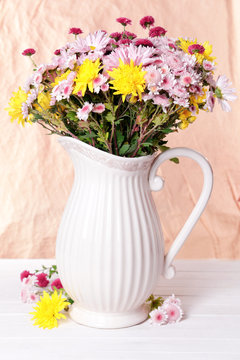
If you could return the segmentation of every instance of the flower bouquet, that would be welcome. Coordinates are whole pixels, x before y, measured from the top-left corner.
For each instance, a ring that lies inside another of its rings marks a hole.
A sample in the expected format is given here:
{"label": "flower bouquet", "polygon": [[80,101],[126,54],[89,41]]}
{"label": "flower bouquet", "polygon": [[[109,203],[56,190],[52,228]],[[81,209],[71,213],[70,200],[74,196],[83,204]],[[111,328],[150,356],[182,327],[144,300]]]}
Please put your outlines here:
{"label": "flower bouquet", "polygon": [[[82,29],[72,27],[69,32],[75,36],[75,40],[56,50],[50,63],[37,66],[33,61],[34,71],[24,86],[14,93],[7,109],[12,120],[16,120],[23,125],[27,122],[40,124],[52,134],[73,137],[99,149],[119,156],[132,157],[152,154],[158,150],[164,151],[167,147],[166,135],[179,129],[185,129],[194,122],[200,110],[212,112],[217,98],[224,111],[230,111],[229,101],[235,100],[235,96],[228,80],[224,75],[214,79],[215,59],[212,55],[212,47],[207,41],[202,44],[185,38],[172,39],[166,36],[166,30],[159,26],[154,27],[154,19],[149,15],[140,20],[140,25],[148,31],[147,38],[139,38],[133,33],[126,30],[127,25],[131,25],[131,20],[124,18],[116,19],[123,27],[123,31],[109,34],[102,30],[89,34],[85,38],[81,37]],[[30,57],[35,53],[35,49],[26,49],[22,54]]]}
{"label": "flower bouquet", "polygon": [[[168,149],[166,136],[170,133],[185,129],[194,122],[200,110],[212,112],[217,98],[224,111],[231,110],[228,102],[235,99],[234,90],[230,88],[230,83],[224,75],[214,79],[215,59],[212,55],[212,46],[207,42],[201,43],[183,38],[174,39],[166,36],[166,29],[155,25],[153,17],[147,16],[140,20],[140,25],[148,31],[147,38],[140,38],[125,29],[132,21],[126,18],[118,18],[117,22],[123,26],[123,31],[108,34],[102,29],[81,38],[81,28],[71,28],[69,32],[75,36],[75,40],[56,50],[51,62],[37,66],[33,61],[34,71],[23,88],[19,88],[10,101],[8,109],[11,118],[21,123],[38,123],[51,133],[61,135],[58,140],[68,152],[75,166],[75,181],[58,231],[56,257],[60,280],[65,291],[73,301],[69,313],[76,322],[90,326],[104,328],[116,328],[130,326],[144,321],[149,315],[144,302],[153,293],[160,274],[168,278],[174,276],[173,258],[180,249],[207,204],[212,188],[212,174],[210,165],[202,155],[192,150],[184,148]],[[157,167],[168,158],[178,163],[178,156],[188,157],[198,162],[204,173],[204,185],[199,200],[168,253],[164,255],[163,237],[157,213],[150,191],[160,190],[164,182],[156,174]],[[165,322],[167,316],[164,309],[158,307],[152,316],[160,322]],[[23,54],[32,58],[35,49],[26,49]],[[61,310],[64,305],[56,293],[54,303],[60,302]],[[44,305],[50,301],[48,293],[43,300]],[[181,311],[175,308],[179,318]],[[39,310],[42,316],[42,308],[40,303]],[[160,149],[161,155],[155,154]]]}

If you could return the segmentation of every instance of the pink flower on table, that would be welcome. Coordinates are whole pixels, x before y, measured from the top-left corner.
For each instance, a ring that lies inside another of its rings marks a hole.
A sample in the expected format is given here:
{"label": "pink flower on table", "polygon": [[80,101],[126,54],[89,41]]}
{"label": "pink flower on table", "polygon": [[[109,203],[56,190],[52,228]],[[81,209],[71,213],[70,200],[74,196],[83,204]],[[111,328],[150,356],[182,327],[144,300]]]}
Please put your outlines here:
{"label": "pink flower on table", "polygon": [[54,287],[58,289],[63,289],[63,286],[61,282],[60,278],[58,278],[54,280],[51,284],[52,291],[53,289],[54,291]]}
{"label": "pink flower on table", "polygon": [[149,31],[149,35],[150,37],[163,36],[165,35],[167,31],[163,28],[159,26],[157,27],[151,28]]}
{"label": "pink flower on table", "polygon": [[166,312],[168,320],[168,323],[175,323],[180,321],[183,315],[183,312],[180,306],[176,304],[172,303],[164,303],[164,305],[162,306]]}
{"label": "pink flower on table", "polygon": [[153,25],[155,20],[154,19],[152,16],[147,16],[143,17],[140,21],[140,25],[145,29],[150,26]]}
{"label": "pink flower on table", "polygon": [[35,49],[31,48],[27,48],[29,49],[25,49],[22,53],[22,55],[27,56],[31,56],[36,53]]}
{"label": "pink flower on table", "polygon": [[39,273],[41,274],[37,274],[36,277],[37,278],[36,285],[38,285],[40,287],[45,287],[49,284],[49,280],[47,278],[47,274],[45,273]]}
{"label": "pink flower on table", "polygon": [[78,35],[83,33],[83,32],[80,28],[72,27],[74,28],[70,28],[69,33],[70,34]]}
{"label": "pink flower on table", "polygon": [[34,291],[33,289],[32,289],[28,286],[23,286],[21,290],[20,296],[23,303],[32,303],[38,301],[39,297]]}
{"label": "pink flower on table", "polygon": [[131,25],[132,21],[129,19],[125,17],[120,17],[115,20],[124,26],[129,25]]}
{"label": "pink flower on table", "polygon": [[29,271],[25,270],[21,272],[20,277],[21,281],[24,281],[22,280],[26,278],[31,275],[32,275]]}
{"label": "pink flower on table", "polygon": [[28,277],[23,279],[22,283],[30,288],[32,288],[36,283],[37,278],[36,277],[35,275],[29,275]]}
{"label": "pink flower on table", "polygon": [[164,304],[175,304],[179,306],[181,306],[181,301],[178,297],[177,299],[173,293],[172,295],[166,298],[164,302]]}
{"label": "pink flower on table", "polygon": [[95,104],[92,110],[93,112],[101,114],[99,113],[101,113],[105,111],[105,105],[101,103],[97,103],[99,104]]}
{"label": "pink flower on table", "polygon": [[83,107],[78,109],[77,112],[77,116],[79,120],[82,120],[87,121],[89,113],[91,112],[93,108],[93,104],[89,103],[90,102],[85,102],[83,105]]}
{"label": "pink flower on table", "polygon": [[162,325],[166,323],[168,319],[167,313],[165,309],[161,306],[161,307],[159,306],[158,308],[153,310],[149,313],[152,325],[153,324]]}
{"label": "pink flower on table", "polygon": [[154,47],[153,43],[149,40],[147,39],[138,39],[135,41],[135,45],[137,46],[141,46],[139,45],[145,46]]}
{"label": "pink flower on table", "polygon": [[215,69],[215,67],[214,63],[207,60],[203,60],[203,63],[202,63],[204,70],[209,71],[211,71]]}

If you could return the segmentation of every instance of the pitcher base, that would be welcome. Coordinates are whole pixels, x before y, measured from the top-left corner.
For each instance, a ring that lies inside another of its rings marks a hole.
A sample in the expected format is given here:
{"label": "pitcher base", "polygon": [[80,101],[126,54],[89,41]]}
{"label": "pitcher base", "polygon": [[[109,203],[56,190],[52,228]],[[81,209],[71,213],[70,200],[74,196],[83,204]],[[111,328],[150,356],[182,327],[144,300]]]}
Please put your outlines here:
{"label": "pitcher base", "polygon": [[146,320],[149,312],[149,308],[145,305],[143,305],[133,311],[122,313],[103,313],[91,311],[83,308],[75,304],[73,304],[70,309],[69,314],[72,319],[73,320],[78,323],[84,325],[91,327],[109,329],[129,327],[140,323]]}

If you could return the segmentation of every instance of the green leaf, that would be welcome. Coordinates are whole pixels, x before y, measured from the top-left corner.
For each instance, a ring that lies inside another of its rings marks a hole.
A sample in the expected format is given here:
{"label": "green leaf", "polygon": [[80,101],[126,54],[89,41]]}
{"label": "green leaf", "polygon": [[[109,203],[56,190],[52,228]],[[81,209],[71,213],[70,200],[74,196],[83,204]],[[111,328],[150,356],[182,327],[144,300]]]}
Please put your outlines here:
{"label": "green leaf", "polygon": [[116,133],[117,140],[117,144],[118,148],[120,148],[124,140],[124,136],[121,132],[117,130]]}
{"label": "green leaf", "polygon": [[125,154],[129,149],[130,148],[130,144],[128,143],[124,143],[119,150],[119,155],[121,156]]}
{"label": "green leaf", "polygon": [[157,126],[159,126],[168,121],[169,117],[167,114],[162,114],[157,116],[156,116],[153,121],[153,123]]}
{"label": "green leaf", "polygon": [[72,111],[69,111],[67,114],[67,118],[70,120],[74,121],[78,121],[78,119],[76,115],[76,112]]}
{"label": "green leaf", "polygon": [[115,116],[110,112],[109,111],[105,117],[106,120],[112,123],[114,122],[115,118]]}
{"label": "green leaf", "polygon": [[176,158],[171,158],[170,161],[175,162],[173,163],[179,164],[179,159],[175,157]]}
{"label": "green leaf", "polygon": [[161,133],[162,132],[166,134],[173,132],[174,132],[174,130],[170,128],[165,128],[167,129],[161,129]]}
{"label": "green leaf", "polygon": [[112,105],[109,103],[104,103],[106,109],[111,110],[112,110]]}

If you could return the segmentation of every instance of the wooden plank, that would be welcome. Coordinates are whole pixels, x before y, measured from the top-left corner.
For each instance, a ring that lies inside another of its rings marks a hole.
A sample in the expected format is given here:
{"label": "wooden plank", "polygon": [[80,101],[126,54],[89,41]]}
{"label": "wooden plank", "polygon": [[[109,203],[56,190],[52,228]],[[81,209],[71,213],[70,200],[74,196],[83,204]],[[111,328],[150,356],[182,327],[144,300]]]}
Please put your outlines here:
{"label": "wooden plank", "polygon": [[110,338],[138,339],[151,339],[155,338],[158,340],[161,338],[185,338],[190,340],[194,338],[205,339],[227,339],[238,340],[240,345],[240,319],[234,315],[218,316],[214,315],[210,316],[199,316],[195,315],[188,316],[179,323],[163,326],[151,326],[148,322],[125,329],[109,330],[96,329],[83,326],[76,324],[70,319],[61,322],[59,328],[51,330],[44,330],[37,327],[33,326],[30,319],[32,315],[10,314],[0,314],[0,338],[22,339],[43,338],[49,337],[49,339],[56,338],[62,339],[71,338],[79,339],[88,338],[99,338],[103,339]]}
{"label": "wooden plank", "polygon": [[34,359],[39,358],[46,358],[46,353],[49,359],[55,359],[58,351],[62,359],[102,359],[105,354],[109,360],[112,355],[112,360],[124,358],[129,359],[150,359],[155,355],[161,356],[174,355],[176,359],[186,359],[187,354],[192,356],[196,354],[201,354],[202,359],[206,360],[206,355],[216,356],[217,355],[225,355],[225,360],[234,358],[228,356],[235,355],[240,355],[239,344],[236,340],[226,339],[224,342],[219,339],[193,339],[189,342],[185,339],[181,338],[163,339],[147,339],[145,342],[140,339],[130,339],[132,340],[118,338],[112,339],[83,338],[76,341],[76,338],[66,338],[62,347],[59,339],[53,339],[51,340],[46,337],[44,340],[44,347],[39,346],[39,339],[32,339],[27,343],[23,343],[21,339],[14,340],[14,347],[11,339],[0,342],[2,355],[4,350],[8,356],[12,353],[16,358],[26,360],[26,356],[33,356],[33,349],[35,349],[34,354]]}

